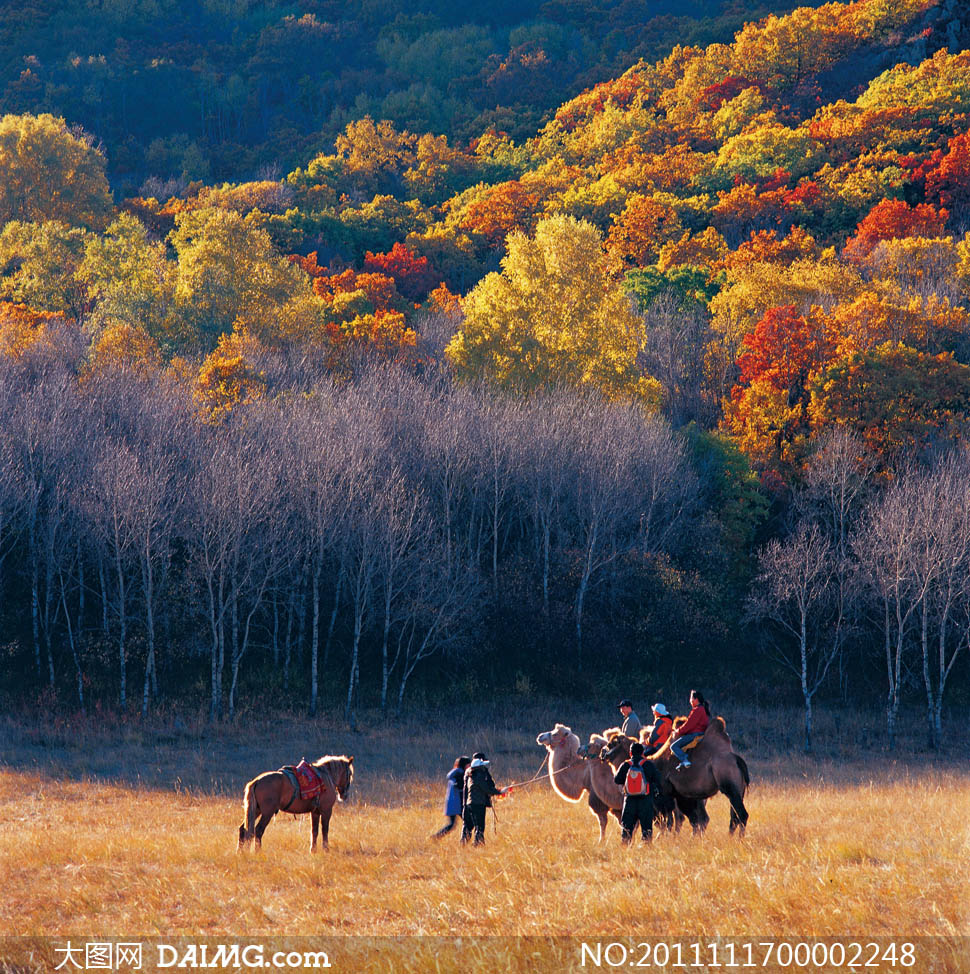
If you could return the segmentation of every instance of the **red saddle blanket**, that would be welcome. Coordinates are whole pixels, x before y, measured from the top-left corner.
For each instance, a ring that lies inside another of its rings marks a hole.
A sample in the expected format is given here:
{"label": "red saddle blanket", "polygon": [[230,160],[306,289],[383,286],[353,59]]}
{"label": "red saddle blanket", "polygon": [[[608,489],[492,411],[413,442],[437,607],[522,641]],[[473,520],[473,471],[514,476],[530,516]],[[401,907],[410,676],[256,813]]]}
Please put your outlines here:
{"label": "red saddle blanket", "polygon": [[300,798],[304,800],[314,799],[323,790],[323,779],[314,767],[303,758],[298,766],[288,768],[295,776],[299,786]]}

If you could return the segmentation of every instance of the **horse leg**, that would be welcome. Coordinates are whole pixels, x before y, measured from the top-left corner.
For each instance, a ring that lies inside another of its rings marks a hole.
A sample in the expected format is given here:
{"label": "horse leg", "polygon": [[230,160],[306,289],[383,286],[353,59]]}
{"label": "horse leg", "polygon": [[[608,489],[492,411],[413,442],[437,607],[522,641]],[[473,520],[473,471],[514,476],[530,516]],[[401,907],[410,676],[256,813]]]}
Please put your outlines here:
{"label": "horse leg", "polygon": [[271,812],[262,812],[256,824],[254,833],[255,837],[255,845],[256,849],[261,849],[261,838],[271,820],[275,814],[275,811]]}
{"label": "horse leg", "polygon": [[311,810],[311,823],[312,829],[311,850],[310,848],[311,854],[315,852],[316,848],[320,821],[320,810],[316,807]]}
{"label": "horse leg", "polygon": [[324,848],[328,848],[329,826],[332,814],[332,807],[319,810],[321,829],[321,840]]}

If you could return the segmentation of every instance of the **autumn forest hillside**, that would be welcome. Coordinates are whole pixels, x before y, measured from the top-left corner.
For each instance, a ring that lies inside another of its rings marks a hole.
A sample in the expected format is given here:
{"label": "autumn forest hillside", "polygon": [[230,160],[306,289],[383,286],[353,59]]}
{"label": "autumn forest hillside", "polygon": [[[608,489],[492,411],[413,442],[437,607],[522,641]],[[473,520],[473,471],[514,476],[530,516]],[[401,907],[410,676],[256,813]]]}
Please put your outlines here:
{"label": "autumn forest hillside", "polygon": [[[811,745],[816,701],[840,697],[884,709],[890,743],[902,708],[920,707],[931,746],[941,747],[948,711],[970,701],[970,19],[956,0],[861,0],[741,15],[742,4],[473,4],[459,26],[434,2],[399,11],[387,0],[350,7],[320,0],[294,5],[204,2],[189,15],[165,1],[3,9],[7,74],[0,144],[0,654],[9,698],[57,709],[190,707],[228,718],[274,691],[313,711],[403,708],[412,696],[528,694],[552,680],[562,693],[614,695],[632,665],[637,695],[682,697],[697,682],[717,696],[796,701],[806,715],[798,742]],[[82,23],[112,56],[77,55]]]}

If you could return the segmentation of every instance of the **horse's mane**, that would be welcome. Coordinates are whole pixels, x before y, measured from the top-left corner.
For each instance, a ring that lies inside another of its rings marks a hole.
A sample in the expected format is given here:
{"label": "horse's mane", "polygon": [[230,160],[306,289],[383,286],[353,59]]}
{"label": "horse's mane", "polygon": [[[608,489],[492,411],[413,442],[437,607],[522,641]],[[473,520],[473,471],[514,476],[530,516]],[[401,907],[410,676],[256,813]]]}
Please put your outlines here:
{"label": "horse's mane", "polygon": [[348,764],[353,764],[353,757],[345,755],[326,755],[311,763],[313,767],[318,768],[330,761],[339,761]]}

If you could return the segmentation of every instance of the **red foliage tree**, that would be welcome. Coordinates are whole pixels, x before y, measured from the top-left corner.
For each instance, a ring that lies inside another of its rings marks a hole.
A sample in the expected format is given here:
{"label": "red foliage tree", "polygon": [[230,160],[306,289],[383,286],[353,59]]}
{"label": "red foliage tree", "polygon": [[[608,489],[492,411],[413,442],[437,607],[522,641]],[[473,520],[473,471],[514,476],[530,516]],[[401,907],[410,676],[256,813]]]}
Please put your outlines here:
{"label": "red foliage tree", "polygon": [[705,111],[716,111],[726,101],[730,101],[744,90],[753,87],[764,93],[764,85],[758,81],[754,81],[743,76],[726,76],[723,81],[703,89],[698,97],[698,107]]}
{"label": "red foliage tree", "polygon": [[951,208],[970,206],[970,131],[955,136],[949,140],[946,153],[937,149],[920,165],[915,169],[913,176],[914,182],[923,187],[926,200]]}
{"label": "red foliage tree", "polygon": [[905,201],[884,199],[874,206],[867,215],[858,225],[856,233],[847,243],[843,253],[847,260],[861,261],[870,254],[881,241],[898,238],[913,237],[937,237],[942,235],[949,213],[945,208],[938,209],[930,204],[921,204],[911,208]]}
{"label": "red foliage tree", "polygon": [[441,280],[441,276],[432,266],[426,256],[418,257],[407,247],[400,243],[395,243],[390,252],[382,254],[367,252],[364,261],[364,269],[392,278],[402,296],[415,303],[421,302]]}
{"label": "red foliage tree", "polygon": [[743,351],[738,360],[741,384],[747,385],[756,380],[764,380],[779,390],[788,391],[790,395],[800,397],[809,375],[826,357],[826,343],[818,328],[798,312],[793,304],[769,309],[757,324],[753,333],[743,339]]}

